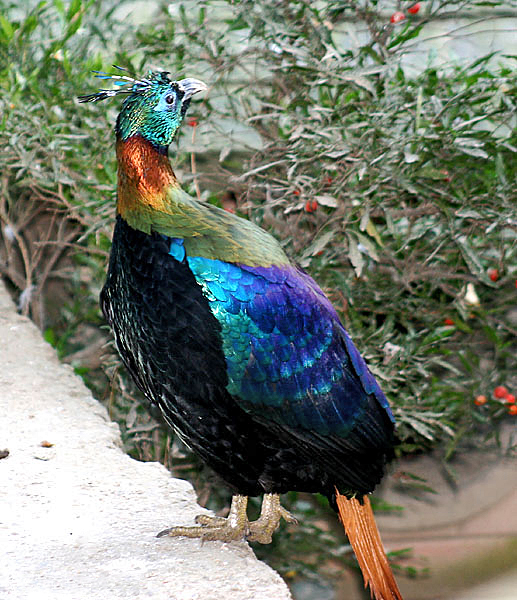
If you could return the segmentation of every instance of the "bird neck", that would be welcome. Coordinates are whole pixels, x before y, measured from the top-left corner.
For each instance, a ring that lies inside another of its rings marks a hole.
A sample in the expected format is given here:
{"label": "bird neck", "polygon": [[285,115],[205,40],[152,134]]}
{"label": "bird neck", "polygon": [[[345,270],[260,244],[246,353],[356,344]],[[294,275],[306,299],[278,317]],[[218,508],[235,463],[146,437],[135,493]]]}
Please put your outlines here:
{"label": "bird neck", "polygon": [[132,227],[147,231],[153,220],[153,212],[169,212],[167,191],[172,187],[180,188],[179,184],[168,159],[167,147],[154,145],[142,136],[137,134],[124,139],[117,137],[116,150],[118,169],[117,211]]}

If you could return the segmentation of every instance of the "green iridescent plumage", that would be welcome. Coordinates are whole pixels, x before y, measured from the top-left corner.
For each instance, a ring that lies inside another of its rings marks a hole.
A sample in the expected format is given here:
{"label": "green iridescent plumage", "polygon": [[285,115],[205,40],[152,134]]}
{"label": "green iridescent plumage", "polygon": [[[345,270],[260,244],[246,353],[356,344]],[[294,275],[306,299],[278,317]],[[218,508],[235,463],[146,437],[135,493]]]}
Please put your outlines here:
{"label": "green iridescent plumage", "polygon": [[264,266],[289,264],[289,259],[276,239],[255,224],[212,205],[195,199],[178,187],[171,185],[167,191],[163,210],[147,210],[142,207],[126,213],[125,218],[130,225],[147,233],[154,231],[172,238],[185,238],[185,248],[190,256],[204,256],[228,262],[241,262],[254,266]]}
{"label": "green iridescent plumage", "polygon": [[[166,147],[171,143],[180,124],[189,106],[191,97],[196,93],[208,89],[204,83],[194,78],[188,78],[173,82],[169,77],[169,73],[165,71],[154,72],[150,70],[147,78],[138,79],[125,75],[112,75],[95,71],[100,79],[113,81],[119,88],[110,90],[102,89],[96,93],[79,96],[79,102],[97,102],[114,96],[123,95],[127,96],[123,104],[117,120],[116,129],[117,135],[123,140],[127,140],[130,136],[139,134],[156,146]],[[115,66],[118,70],[125,71],[125,69]]]}

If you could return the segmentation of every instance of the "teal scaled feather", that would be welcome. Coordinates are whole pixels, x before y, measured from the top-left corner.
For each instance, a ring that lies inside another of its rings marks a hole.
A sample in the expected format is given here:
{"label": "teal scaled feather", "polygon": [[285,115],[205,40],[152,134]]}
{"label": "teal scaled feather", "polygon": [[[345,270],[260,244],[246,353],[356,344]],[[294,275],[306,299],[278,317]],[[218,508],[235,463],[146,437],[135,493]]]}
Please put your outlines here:
{"label": "teal scaled feather", "polygon": [[393,421],[387,400],[341,324],[335,311],[313,279],[295,267],[288,265],[265,268],[229,263],[204,256],[187,256],[182,239],[170,240],[170,253],[177,260],[186,260],[221,327],[222,341],[228,374],[227,390],[250,412],[259,413],[267,408],[270,418],[279,424],[311,430],[322,435],[346,435],[363,415],[365,394],[373,394]]}

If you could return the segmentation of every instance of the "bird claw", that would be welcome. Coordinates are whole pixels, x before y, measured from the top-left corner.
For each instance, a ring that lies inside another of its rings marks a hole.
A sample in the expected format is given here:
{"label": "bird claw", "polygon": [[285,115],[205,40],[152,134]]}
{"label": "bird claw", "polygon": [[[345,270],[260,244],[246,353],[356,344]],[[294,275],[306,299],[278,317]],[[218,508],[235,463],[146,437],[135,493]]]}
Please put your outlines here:
{"label": "bird claw", "polygon": [[247,537],[247,541],[257,542],[263,544],[271,543],[273,534],[277,529],[282,518],[290,523],[297,524],[297,519],[291,513],[281,506],[278,494],[265,494],[263,502],[260,517],[255,521],[249,523],[249,533]]}
{"label": "bird claw", "polygon": [[248,541],[266,544],[272,542],[272,535],[278,527],[282,518],[288,522],[297,524],[297,519],[280,505],[280,500],[278,494],[265,494],[263,502],[260,517],[254,522],[248,521],[246,512],[247,504],[247,496],[234,496],[228,518],[213,516],[204,514],[196,516],[196,526],[177,526],[166,529],[157,534],[157,538],[163,536],[197,538],[208,541],[218,540],[225,542],[247,539]]}
{"label": "bird claw", "polygon": [[298,520],[295,516],[280,505],[279,504],[279,509],[281,517],[287,522],[293,524],[298,525]]}

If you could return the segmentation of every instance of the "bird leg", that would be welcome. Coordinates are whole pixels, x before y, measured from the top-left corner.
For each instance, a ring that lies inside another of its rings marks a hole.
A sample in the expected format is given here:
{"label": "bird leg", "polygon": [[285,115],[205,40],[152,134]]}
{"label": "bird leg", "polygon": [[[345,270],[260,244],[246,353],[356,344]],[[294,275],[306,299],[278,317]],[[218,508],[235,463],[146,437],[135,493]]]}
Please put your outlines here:
{"label": "bird leg", "polygon": [[260,517],[255,521],[249,523],[246,512],[248,497],[239,495],[233,496],[230,511],[227,518],[217,517],[206,515],[198,515],[195,520],[198,526],[177,526],[161,531],[156,537],[167,536],[197,538],[204,540],[218,540],[226,542],[234,540],[246,539],[264,544],[271,543],[272,535],[277,528],[282,517],[290,523],[297,523],[296,518],[280,505],[280,499],[278,494],[265,494],[263,501]]}
{"label": "bird leg", "polygon": [[278,527],[280,522],[281,518],[285,519],[289,523],[297,524],[297,519],[280,504],[280,498],[278,494],[264,494],[260,517],[255,521],[249,523],[249,533],[247,536],[248,541],[253,541],[265,544],[271,543],[272,539],[272,535]]}

